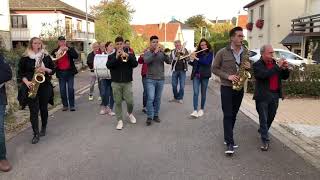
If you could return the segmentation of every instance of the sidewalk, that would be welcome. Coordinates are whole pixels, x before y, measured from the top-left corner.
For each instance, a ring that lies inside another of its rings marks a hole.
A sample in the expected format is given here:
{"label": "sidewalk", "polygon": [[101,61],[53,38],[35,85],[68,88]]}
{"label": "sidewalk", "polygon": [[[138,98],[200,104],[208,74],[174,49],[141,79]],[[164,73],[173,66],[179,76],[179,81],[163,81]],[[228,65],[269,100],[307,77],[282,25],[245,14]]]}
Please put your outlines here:
{"label": "sidewalk", "polygon": [[[320,100],[316,99],[306,98],[302,98],[298,99],[294,98],[289,98],[284,100],[280,100],[278,110],[274,121],[270,133],[282,142],[301,156],[306,160],[312,163],[315,167],[320,168],[320,110]],[[256,110],[255,105],[255,101],[252,99],[253,95],[248,93],[245,93],[240,110],[258,124],[259,124],[259,117]],[[219,94],[219,86],[220,88],[219,80],[214,79],[210,84],[210,88]]]}

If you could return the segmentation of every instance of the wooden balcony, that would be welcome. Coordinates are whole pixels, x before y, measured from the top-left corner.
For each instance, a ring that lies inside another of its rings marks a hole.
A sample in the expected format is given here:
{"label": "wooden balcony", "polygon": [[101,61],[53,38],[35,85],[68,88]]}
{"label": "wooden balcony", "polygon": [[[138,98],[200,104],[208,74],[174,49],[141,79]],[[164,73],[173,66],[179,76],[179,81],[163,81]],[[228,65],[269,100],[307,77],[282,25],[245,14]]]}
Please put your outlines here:
{"label": "wooden balcony", "polygon": [[293,34],[307,36],[320,36],[320,14],[316,14],[314,15],[297,18],[292,20],[292,26],[291,24],[292,29],[291,30]]}

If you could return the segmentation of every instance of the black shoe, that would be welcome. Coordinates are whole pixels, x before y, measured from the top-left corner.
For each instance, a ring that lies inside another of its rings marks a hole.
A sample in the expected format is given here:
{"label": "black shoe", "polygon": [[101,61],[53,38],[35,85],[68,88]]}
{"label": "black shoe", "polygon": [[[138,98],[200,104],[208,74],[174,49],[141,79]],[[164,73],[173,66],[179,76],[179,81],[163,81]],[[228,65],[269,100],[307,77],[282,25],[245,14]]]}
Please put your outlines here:
{"label": "black shoe", "polygon": [[153,120],[158,123],[162,122],[161,121],[158,116],[154,116]]}
{"label": "black shoe", "polygon": [[151,125],[152,121],[152,119],[151,118],[147,118],[146,125],[149,126]]}
{"label": "black shoe", "polygon": [[[239,147],[237,144],[234,144],[233,147],[235,149]],[[224,145],[228,145],[227,144],[224,140]]]}
{"label": "black shoe", "polygon": [[39,135],[41,137],[46,135],[46,128],[42,128]]}
{"label": "black shoe", "polygon": [[40,139],[39,134],[35,134],[32,140],[32,144],[37,144],[38,143]]}
{"label": "black shoe", "polygon": [[68,107],[64,107],[63,106],[62,111],[67,111],[68,109]]}
{"label": "black shoe", "polygon": [[76,110],[73,106],[72,108],[71,106],[70,111],[76,111]]}
{"label": "black shoe", "polygon": [[142,112],[146,114],[147,112],[145,106],[142,110]]}
{"label": "black shoe", "polygon": [[259,148],[263,151],[268,151],[269,147],[269,143],[267,142],[263,142],[261,147]]}
{"label": "black shoe", "polygon": [[231,156],[234,154],[234,149],[233,145],[229,144],[228,146],[227,144],[227,148],[225,152],[226,155]]}

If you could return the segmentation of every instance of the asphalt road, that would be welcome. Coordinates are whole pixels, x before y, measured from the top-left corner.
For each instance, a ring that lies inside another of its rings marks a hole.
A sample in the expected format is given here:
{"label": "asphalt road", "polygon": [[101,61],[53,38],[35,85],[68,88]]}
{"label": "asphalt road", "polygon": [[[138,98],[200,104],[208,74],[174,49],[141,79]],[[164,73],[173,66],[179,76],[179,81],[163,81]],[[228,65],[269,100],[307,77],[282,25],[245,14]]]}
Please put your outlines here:
{"label": "asphalt road", "polygon": [[135,71],[134,92],[134,99],[135,103],[134,112],[137,119],[137,125],[131,125],[126,117],[123,131],[115,130],[116,120],[112,117],[99,114],[99,100],[88,102],[87,96],[81,97],[77,102],[77,112],[66,112],[58,111],[49,120],[47,132],[47,136],[43,137],[38,144],[34,145],[30,143],[33,131],[29,128],[12,139],[7,144],[8,158],[14,167],[10,173],[0,173],[0,179],[7,180],[88,180],[213,180],[217,179],[230,180],[237,179],[251,180],[291,179],[315,180],[320,178],[320,172],[274,137],[272,137],[271,147],[268,152],[261,152],[259,148],[260,144],[256,124],[242,113],[239,114],[235,129],[235,140],[240,147],[232,158],[224,156],[222,116],[220,104],[220,97],[211,90],[207,97],[207,103],[204,117],[197,119],[192,119],[188,117],[192,110],[192,88],[191,83],[187,81],[184,104],[168,103],[172,95],[171,86],[166,82],[162,98],[160,118],[163,119],[161,123],[146,127],[145,123],[146,117],[141,111],[142,103],[142,86],[138,72],[140,68]]}

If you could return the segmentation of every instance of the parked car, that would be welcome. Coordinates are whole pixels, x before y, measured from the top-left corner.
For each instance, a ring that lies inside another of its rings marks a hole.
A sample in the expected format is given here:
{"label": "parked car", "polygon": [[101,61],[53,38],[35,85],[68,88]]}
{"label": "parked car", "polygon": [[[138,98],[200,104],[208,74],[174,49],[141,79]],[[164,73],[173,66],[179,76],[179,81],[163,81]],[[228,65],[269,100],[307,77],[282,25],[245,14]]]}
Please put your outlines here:
{"label": "parked car", "polygon": [[[307,59],[300,56],[290,51],[281,49],[274,49],[274,56],[277,58],[282,58],[282,57],[286,59],[287,60],[289,64],[293,65],[297,65],[299,66],[304,63],[307,64],[314,64],[317,62],[313,60],[311,62]],[[254,62],[258,61],[259,60],[261,56],[260,51],[260,49],[252,49],[254,50],[250,50],[249,55],[249,59]]]}

